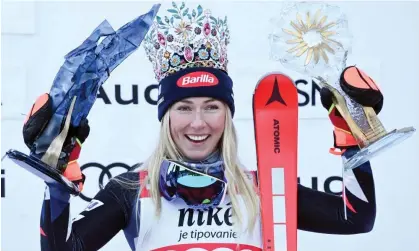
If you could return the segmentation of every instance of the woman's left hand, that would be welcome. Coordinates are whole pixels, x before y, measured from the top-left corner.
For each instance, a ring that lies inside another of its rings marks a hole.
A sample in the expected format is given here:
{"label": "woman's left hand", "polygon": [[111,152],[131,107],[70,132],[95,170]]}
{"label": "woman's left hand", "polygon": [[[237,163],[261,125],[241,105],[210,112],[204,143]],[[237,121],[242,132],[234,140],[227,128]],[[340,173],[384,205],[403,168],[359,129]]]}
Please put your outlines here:
{"label": "woman's left hand", "polygon": [[[383,104],[383,96],[380,90],[373,80],[364,72],[355,66],[349,66],[342,71],[340,78],[340,85],[343,91],[352,99],[363,106],[372,107],[377,115],[381,111]],[[358,145],[347,123],[338,110],[333,102],[333,93],[328,88],[324,87],[320,90],[321,101],[323,106],[328,112],[330,121],[331,121],[334,127],[333,135],[334,141],[334,147],[341,150],[356,146]]]}

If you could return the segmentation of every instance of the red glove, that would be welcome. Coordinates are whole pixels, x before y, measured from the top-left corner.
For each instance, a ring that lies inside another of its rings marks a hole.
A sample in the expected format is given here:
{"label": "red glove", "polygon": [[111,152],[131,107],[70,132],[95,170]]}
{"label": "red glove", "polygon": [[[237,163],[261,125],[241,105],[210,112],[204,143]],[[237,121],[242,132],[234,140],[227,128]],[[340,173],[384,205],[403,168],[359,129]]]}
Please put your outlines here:
{"label": "red glove", "polygon": [[[64,176],[79,186],[82,191],[85,178],[80,169],[80,167],[77,161],[79,157],[81,149],[81,146],[89,135],[90,129],[87,118],[82,121],[78,127],[70,127],[59,158],[57,169],[61,171]],[[30,150],[33,150],[36,139],[40,136],[50,120],[53,114],[52,105],[49,94],[45,93],[36,100],[31,109],[24,122],[23,131],[23,136],[25,144],[29,147]]]}
{"label": "red glove", "polygon": [[[350,66],[344,69],[340,77],[340,86],[345,93],[356,102],[364,106],[372,107],[377,114],[381,111],[383,104],[383,96],[380,90],[373,80],[364,72],[355,66]],[[342,154],[345,149],[358,145],[348,125],[333,103],[332,99],[333,95],[331,91],[325,87],[320,90],[322,106],[328,110],[329,114],[329,118],[334,126],[333,136],[334,138],[334,148],[330,148],[330,152],[334,154]],[[343,152],[336,152],[336,148]]]}

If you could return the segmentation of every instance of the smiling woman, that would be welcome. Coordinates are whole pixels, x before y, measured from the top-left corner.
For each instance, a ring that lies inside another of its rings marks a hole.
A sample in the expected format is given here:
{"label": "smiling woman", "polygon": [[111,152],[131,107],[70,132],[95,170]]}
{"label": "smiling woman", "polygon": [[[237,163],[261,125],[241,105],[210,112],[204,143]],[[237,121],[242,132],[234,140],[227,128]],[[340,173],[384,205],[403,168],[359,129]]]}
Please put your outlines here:
{"label": "smiling woman", "polygon": [[170,110],[168,115],[170,118],[170,132],[175,143],[181,151],[182,155],[191,160],[200,160],[211,154],[216,149],[224,131],[227,112],[227,107],[220,101],[212,98],[199,97],[195,98],[189,98],[176,103],[173,106]]}
{"label": "smiling woman", "polygon": [[[160,124],[157,145],[140,168],[122,174],[112,179],[93,199],[91,204],[70,223],[70,194],[59,187],[47,184],[42,210],[41,223],[41,250],[79,251],[100,249],[122,230],[132,250],[244,250],[259,251],[269,249],[262,243],[261,212],[257,174],[239,161],[237,136],[233,120],[235,109],[232,80],[227,69],[228,62],[227,49],[230,39],[227,18],[214,17],[209,10],[204,10],[199,4],[195,9],[186,7],[185,3],[173,3],[166,13],[157,17],[143,44],[148,58],[152,64],[159,89],[157,107]],[[297,227],[302,230],[332,234],[357,234],[372,231],[375,219],[375,194],[373,177],[369,161],[355,169],[344,172],[344,197],[328,194],[298,185]],[[344,157],[352,156],[359,150],[346,123],[332,104],[330,93],[321,91],[323,107],[328,110],[337,136],[334,142],[335,146],[341,149]],[[79,151],[90,130],[88,123],[83,124],[83,128],[71,128],[61,155],[70,156],[64,164],[64,176],[79,174],[73,181],[83,184],[84,178],[77,163]],[[47,105],[30,112],[27,125],[43,125],[48,118]],[[41,128],[25,126],[25,133],[29,134]],[[273,125],[279,128],[279,122]],[[280,123],[288,123],[286,119]]]}

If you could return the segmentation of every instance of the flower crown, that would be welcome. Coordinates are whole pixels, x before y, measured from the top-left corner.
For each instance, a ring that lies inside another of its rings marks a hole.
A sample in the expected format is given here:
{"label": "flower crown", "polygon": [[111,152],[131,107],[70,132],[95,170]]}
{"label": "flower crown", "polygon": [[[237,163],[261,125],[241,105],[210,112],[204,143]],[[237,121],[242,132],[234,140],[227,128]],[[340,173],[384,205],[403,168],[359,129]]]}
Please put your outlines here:
{"label": "flower crown", "polygon": [[203,10],[200,4],[196,9],[190,10],[183,1],[179,6],[173,2],[172,4],[173,8],[168,9],[169,16],[157,16],[153,25],[143,42],[146,54],[153,66],[156,80],[159,82],[167,76],[180,70],[192,67],[210,67],[219,69],[227,72],[227,47],[230,38],[227,23],[227,16],[223,19],[213,17],[210,10]]}

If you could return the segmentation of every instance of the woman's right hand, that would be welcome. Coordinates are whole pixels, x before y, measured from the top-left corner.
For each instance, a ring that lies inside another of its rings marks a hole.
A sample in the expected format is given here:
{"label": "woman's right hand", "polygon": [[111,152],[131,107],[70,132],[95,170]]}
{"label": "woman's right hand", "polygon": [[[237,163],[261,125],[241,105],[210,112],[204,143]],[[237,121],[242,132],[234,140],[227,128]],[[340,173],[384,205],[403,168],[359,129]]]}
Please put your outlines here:
{"label": "woman's right hand", "polygon": [[[80,125],[77,127],[70,127],[59,158],[57,167],[67,179],[77,184],[82,189],[85,177],[81,172],[80,167],[77,161],[79,157],[81,149],[81,146],[85,141],[89,135],[90,129],[87,119],[81,121]],[[34,149],[34,145],[36,140],[43,132],[53,115],[51,100],[49,94],[45,93],[38,97],[25,119],[23,129],[23,135],[24,141],[30,150]]]}

